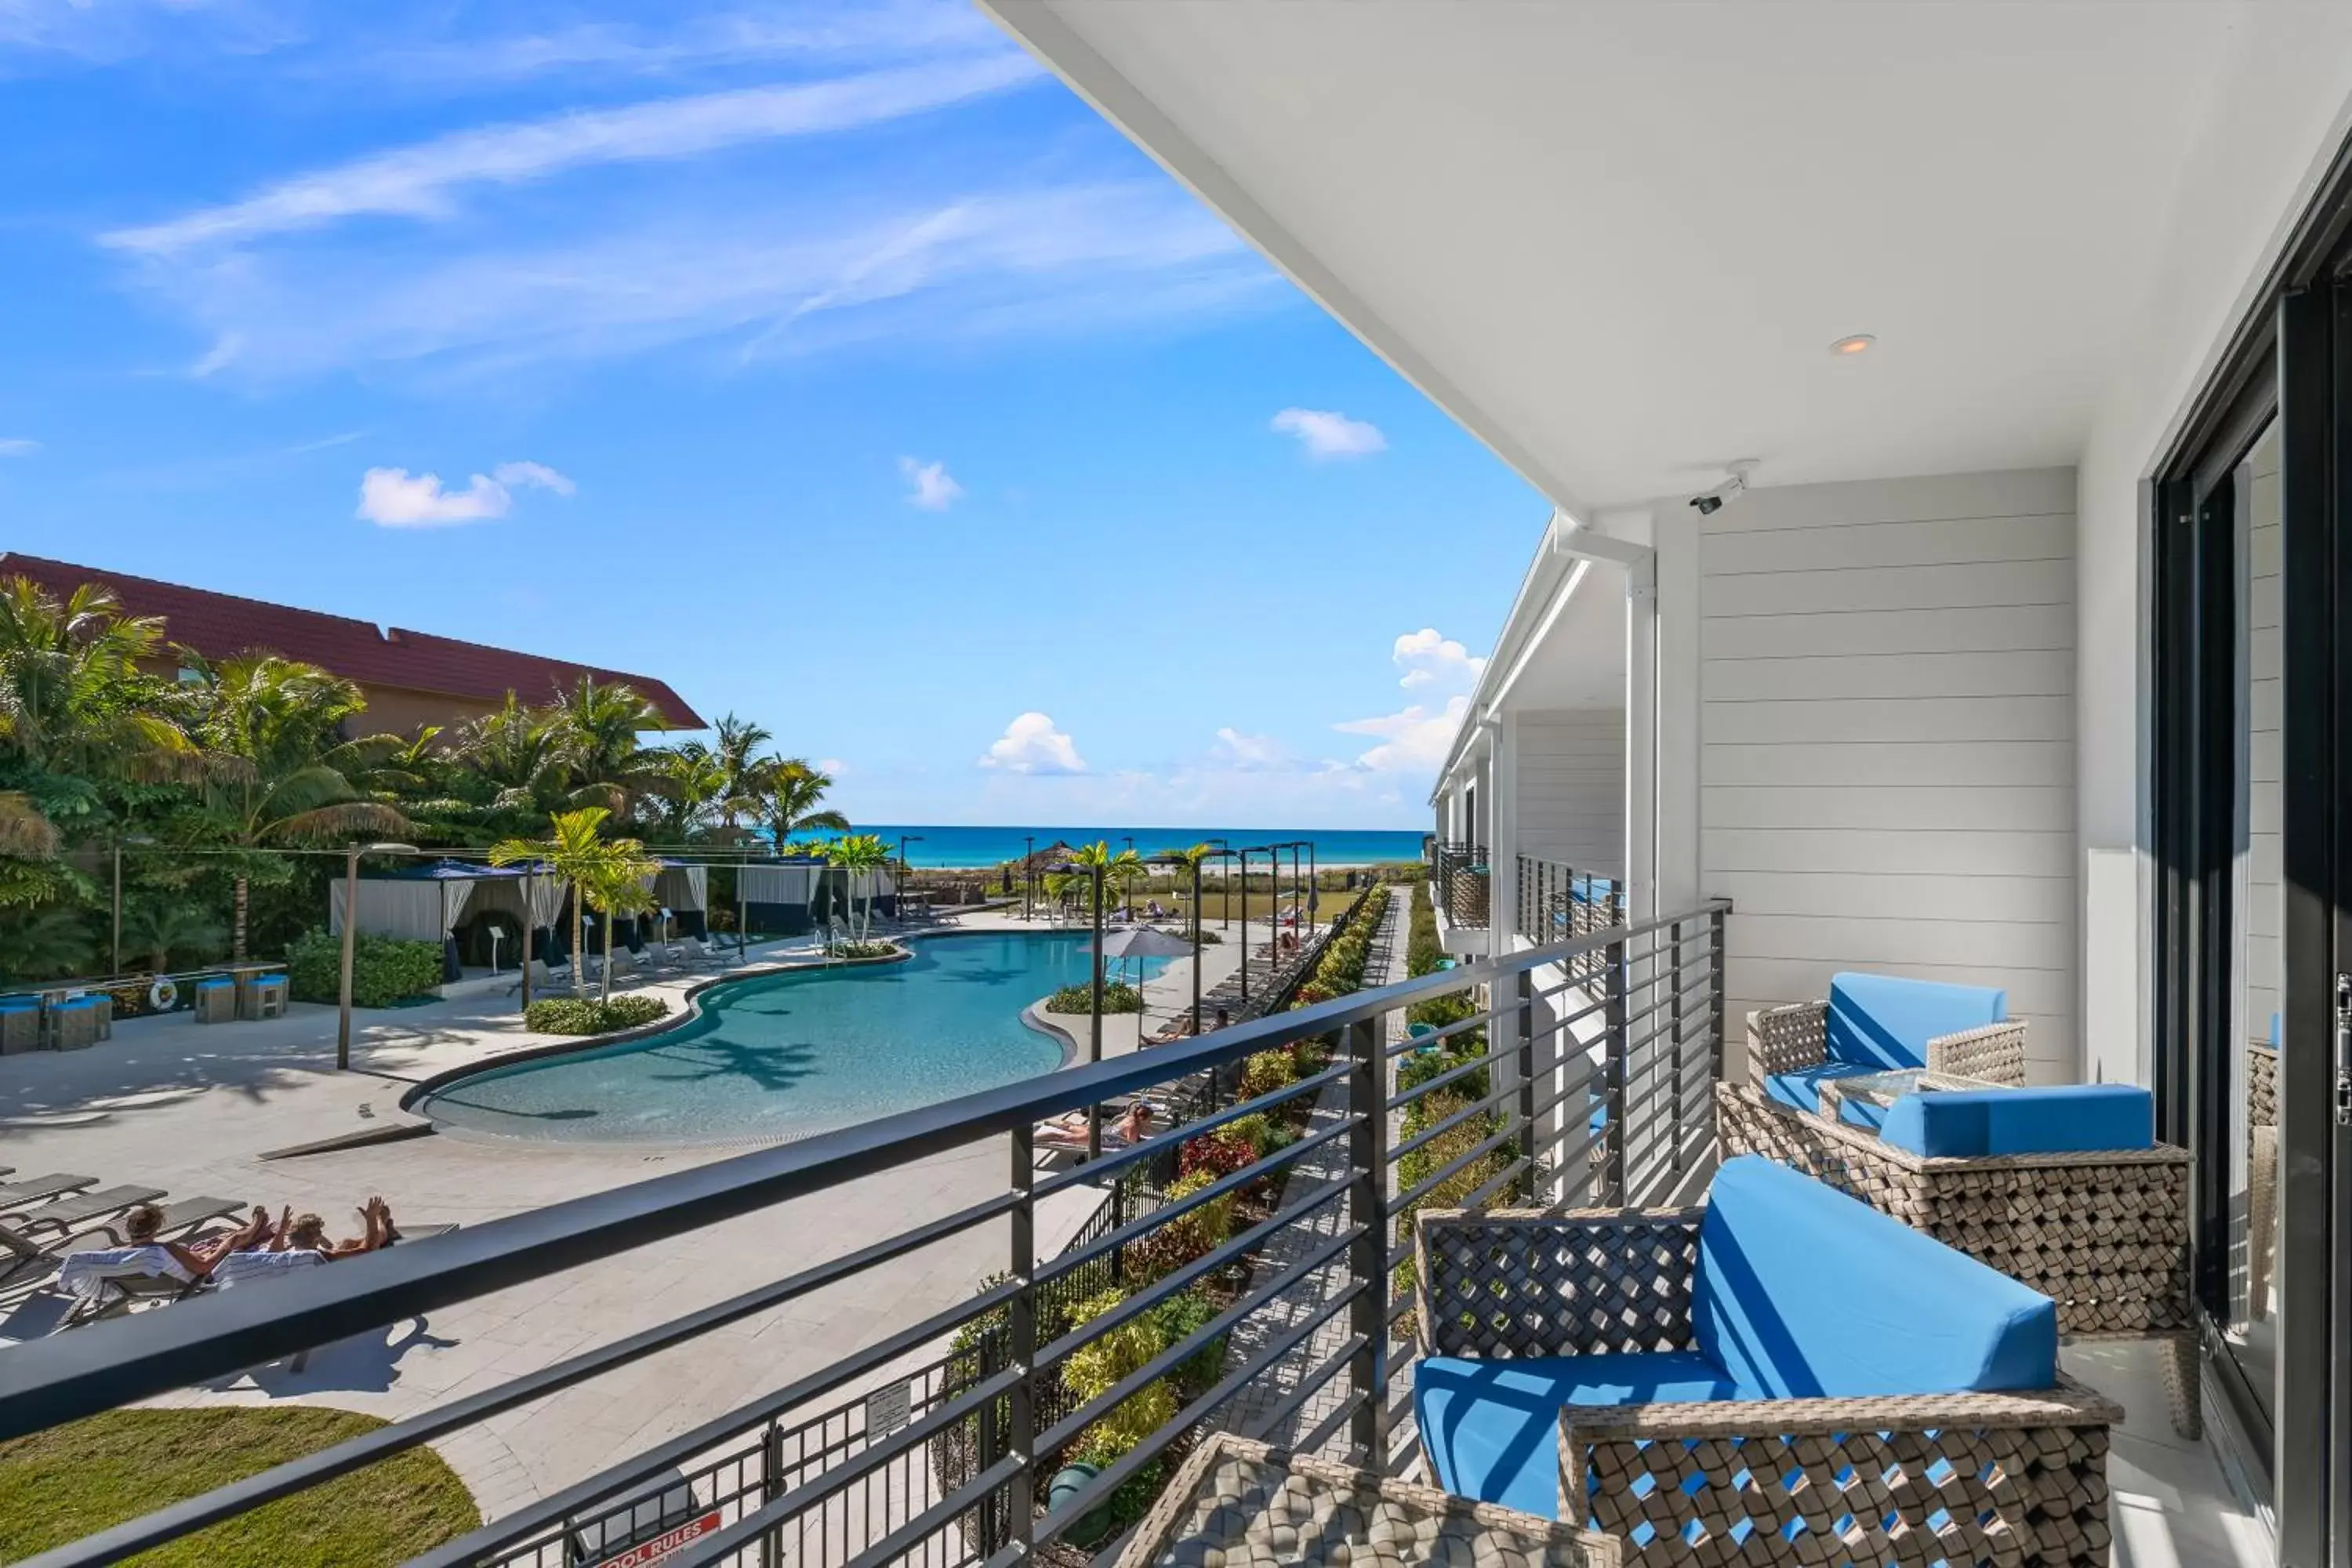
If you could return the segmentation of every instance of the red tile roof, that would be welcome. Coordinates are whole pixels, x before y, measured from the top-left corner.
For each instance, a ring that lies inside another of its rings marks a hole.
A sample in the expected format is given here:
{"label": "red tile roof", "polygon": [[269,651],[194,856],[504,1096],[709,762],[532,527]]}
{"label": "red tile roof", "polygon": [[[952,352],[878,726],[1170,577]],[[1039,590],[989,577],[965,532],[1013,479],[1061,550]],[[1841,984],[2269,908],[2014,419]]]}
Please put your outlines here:
{"label": "red tile roof", "polygon": [[629,686],[656,707],[669,729],[701,729],[707,724],[669,686],[658,679],[396,627],[382,629],[373,623],[12,552],[0,552],[0,579],[22,575],[61,595],[86,583],[110,587],[131,614],[163,617],[168,637],[214,659],[260,649],[314,664],[365,686],[400,689],[496,704],[510,690],[525,702],[541,703],[585,676]]}

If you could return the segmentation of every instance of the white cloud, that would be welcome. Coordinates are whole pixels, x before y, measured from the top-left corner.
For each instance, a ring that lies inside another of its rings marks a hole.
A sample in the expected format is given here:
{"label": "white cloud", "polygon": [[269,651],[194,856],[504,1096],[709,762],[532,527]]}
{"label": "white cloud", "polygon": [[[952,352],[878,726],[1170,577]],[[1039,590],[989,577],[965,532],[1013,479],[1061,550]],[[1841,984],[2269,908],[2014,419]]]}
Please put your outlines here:
{"label": "white cloud", "polygon": [[1240,772],[1275,771],[1293,766],[1293,761],[1279,743],[1270,736],[1248,734],[1227,725],[1219,729],[1210,756],[1213,764]]}
{"label": "white cloud", "polygon": [[22,437],[0,438],[0,458],[19,458],[32,455],[40,449],[40,443],[33,439]]}
{"label": "white cloud", "polygon": [[500,464],[490,476],[476,472],[463,490],[448,490],[436,473],[412,475],[403,468],[372,468],[363,474],[356,517],[388,528],[438,527],[501,518],[511,510],[514,488],[543,488],[562,495],[572,494],[576,487],[567,477],[545,466],[529,461]]}
{"label": "white cloud", "polygon": [[1398,713],[1337,723],[1332,727],[1339,731],[1379,737],[1381,742],[1360,754],[1354,766],[1371,773],[1435,773],[1468,710],[1468,696],[1457,693],[1437,710],[1422,704],[1411,704]]}
{"label": "white cloud", "polygon": [[1297,437],[1310,457],[1318,460],[1366,456],[1384,450],[1388,442],[1379,427],[1336,412],[1290,407],[1278,412],[1270,422],[1272,430]]}
{"label": "white cloud", "polygon": [[1462,642],[1443,637],[1435,628],[1426,627],[1396,637],[1391,658],[1403,673],[1399,683],[1407,689],[1433,685],[1444,690],[1466,690],[1475,685],[1486,661],[1483,657],[1470,657]]}
{"label": "white cloud", "polygon": [[902,457],[898,460],[899,470],[911,488],[908,499],[908,504],[926,510],[945,510],[965,494],[963,487],[948,473],[942,461],[923,463],[911,457]]}
{"label": "white cloud", "polygon": [[848,772],[848,764],[841,759],[833,757],[819,757],[814,764],[818,772],[832,779],[837,779]]}
{"label": "white cloud", "polygon": [[297,176],[237,201],[194,211],[164,222],[114,230],[101,237],[112,247],[156,255],[325,226],[370,214],[442,221],[457,216],[457,192],[474,185],[514,186],[581,167],[689,157],[751,142],[840,132],[913,115],[1039,79],[1039,68],[1024,55],[1006,53],[982,58],[917,66],[835,79],[701,94],[464,131]]}
{"label": "white cloud", "polygon": [[904,181],[779,205],[729,185],[671,202],[640,194],[558,215],[493,212],[457,228],[355,237],[288,237],[142,258],[132,279],[215,347],[200,368],[268,381],[379,366],[502,376],[530,362],[604,360],[701,338],[733,343],[727,365],[889,337],[922,342],[1055,334],[1272,308],[1296,298],[1232,233],[1167,181],[1120,180],[998,188],[908,200]]}
{"label": "white cloud", "polygon": [[515,461],[499,464],[493,471],[493,479],[508,487],[539,487],[568,498],[576,492],[576,485],[569,477],[545,465],[530,461]]}
{"label": "white cloud", "polygon": [[1087,770],[1069,734],[1057,731],[1047,714],[1032,710],[1017,716],[979,760],[979,766],[1025,775],[1058,775],[1085,773]]}

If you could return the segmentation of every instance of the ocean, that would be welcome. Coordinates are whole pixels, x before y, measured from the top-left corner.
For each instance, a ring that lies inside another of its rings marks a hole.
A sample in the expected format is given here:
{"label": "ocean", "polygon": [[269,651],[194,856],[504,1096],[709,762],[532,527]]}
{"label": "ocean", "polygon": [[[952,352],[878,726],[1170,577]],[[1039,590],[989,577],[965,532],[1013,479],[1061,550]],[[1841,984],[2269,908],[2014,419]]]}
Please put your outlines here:
{"label": "ocean", "polygon": [[1275,842],[1307,841],[1318,865],[1350,865],[1418,860],[1424,834],[1417,830],[1332,830],[1071,826],[948,826],[933,825],[877,825],[860,822],[856,831],[877,835],[896,848],[899,835],[908,835],[907,859],[915,868],[959,868],[992,866],[1024,857],[1031,843],[1040,849],[1060,839],[1076,847],[1104,841],[1116,852],[1129,846],[1145,856],[1221,837],[1233,847],[1253,847]]}

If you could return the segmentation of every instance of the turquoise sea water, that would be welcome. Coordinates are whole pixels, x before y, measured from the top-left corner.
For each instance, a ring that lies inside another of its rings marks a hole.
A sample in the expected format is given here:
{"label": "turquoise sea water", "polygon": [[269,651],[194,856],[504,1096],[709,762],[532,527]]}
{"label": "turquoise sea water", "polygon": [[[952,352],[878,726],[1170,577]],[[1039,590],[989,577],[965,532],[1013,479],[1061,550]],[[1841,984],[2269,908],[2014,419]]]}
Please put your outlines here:
{"label": "turquoise sea water", "polygon": [[856,831],[877,835],[896,849],[898,836],[908,835],[907,858],[915,868],[967,868],[993,866],[1024,857],[1031,844],[1041,849],[1059,840],[1077,847],[1104,841],[1116,852],[1129,846],[1146,855],[1220,838],[1237,849],[1302,840],[1312,843],[1318,865],[1358,865],[1420,859],[1423,834],[1419,830],[1310,830],[1266,828],[1186,828],[1043,826],[950,826],[915,825],[875,825],[860,822]]}
{"label": "turquoise sea water", "polygon": [[[1021,1011],[1056,988],[1087,980],[1091,963],[1083,934],[1004,931],[918,940],[911,961],[758,977],[715,985],[702,994],[696,1020],[646,1039],[485,1070],[433,1091],[415,1109],[446,1129],[508,1138],[580,1142],[700,1143],[800,1138],[1054,1070],[1063,1058],[1060,1042],[1023,1024]],[[1167,959],[1142,963],[1146,978],[1164,971]]]}

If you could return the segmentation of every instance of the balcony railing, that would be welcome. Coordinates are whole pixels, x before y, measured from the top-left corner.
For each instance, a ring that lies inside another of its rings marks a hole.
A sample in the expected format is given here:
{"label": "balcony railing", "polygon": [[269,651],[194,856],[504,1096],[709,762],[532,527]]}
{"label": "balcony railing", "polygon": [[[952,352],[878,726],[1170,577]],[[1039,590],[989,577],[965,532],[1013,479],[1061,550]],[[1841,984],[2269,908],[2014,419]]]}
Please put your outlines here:
{"label": "balcony railing", "polygon": [[[1247,1022],[1228,1029],[673,1173],[276,1280],[43,1339],[0,1354],[0,1440],[31,1433],[678,1237],[990,1139],[1003,1151],[1005,1176],[955,1197],[963,1205],[828,1259],[35,1558],[37,1568],[110,1563],[619,1370],[958,1239],[994,1236],[1003,1269],[973,1295],[925,1312],[918,1305],[856,1352],[742,1402],[413,1560],[430,1568],[593,1562],[694,1527],[663,1568],[714,1563],[1003,1564],[1033,1560],[1158,1460],[1176,1458],[1206,1430],[1230,1425],[1394,1471],[1411,1458],[1411,1213],[1425,1205],[1660,1204],[1697,1185],[1713,1164],[1708,1098],[1723,1053],[1725,903],[1714,903]],[[1042,1117],[1147,1094],[1186,1121],[1065,1171],[1040,1168],[1033,1130]],[[1074,1355],[1184,1292],[1213,1286],[1213,1311],[1109,1385],[1082,1394],[1066,1373]],[[1049,1510],[1047,1483],[1101,1418],[1172,1379],[1177,1408]],[[1203,1185],[1113,1210],[1115,1184],[1154,1187],[1196,1142],[1261,1115],[1292,1129]],[[1038,1204],[1070,1192],[1097,1197],[1097,1217],[1056,1257],[1038,1255]],[[1202,1087],[1279,1051],[1296,1078],[1250,1070],[1235,1103]],[[1071,1322],[1067,1300],[1110,1280],[1127,1292],[1088,1321]],[[1447,1021],[1410,1037],[1406,1018]]]}
{"label": "balcony railing", "polygon": [[1490,919],[1490,864],[1487,847],[1480,844],[1437,842],[1431,845],[1431,870],[1438,906],[1451,924],[1458,928],[1478,930],[1486,929]]}
{"label": "balcony railing", "polygon": [[[1579,872],[1566,862],[1523,855],[1516,859],[1517,886],[1514,934],[1538,944],[1573,940],[1622,922],[1627,910],[1622,880]],[[1576,977],[1595,983],[1602,978],[1598,958],[1590,956],[1575,967]]]}

